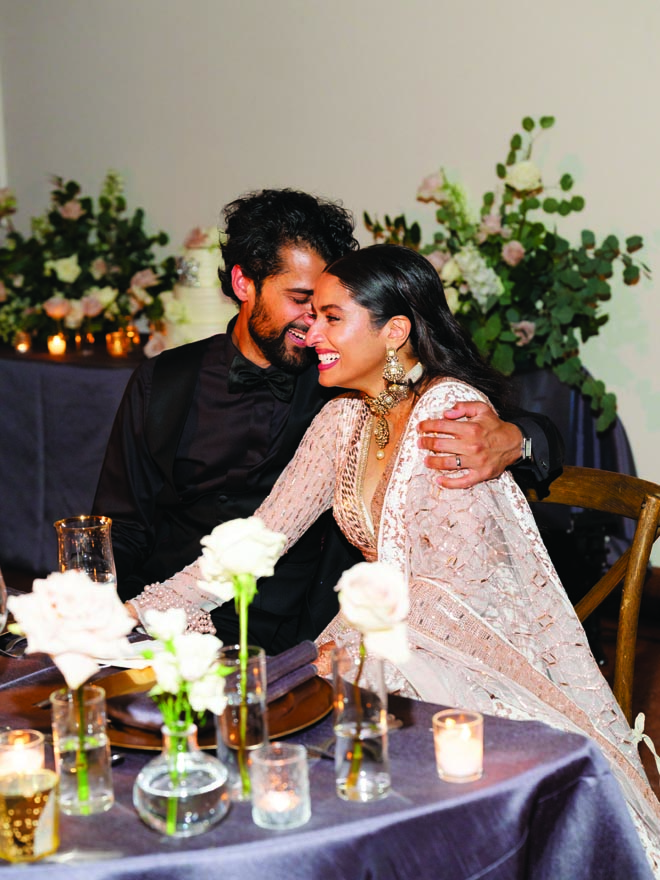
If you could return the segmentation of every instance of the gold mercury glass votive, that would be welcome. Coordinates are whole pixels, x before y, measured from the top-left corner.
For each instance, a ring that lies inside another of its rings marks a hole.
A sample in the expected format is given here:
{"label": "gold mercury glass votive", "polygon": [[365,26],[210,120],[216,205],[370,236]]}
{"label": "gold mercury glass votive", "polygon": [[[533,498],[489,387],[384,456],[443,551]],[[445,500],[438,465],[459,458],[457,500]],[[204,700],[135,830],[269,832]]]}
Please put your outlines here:
{"label": "gold mercury glass votive", "polygon": [[58,776],[51,770],[44,769],[44,736],[40,732],[31,730],[12,730],[0,732],[0,858],[10,862],[31,862],[57,851],[59,843],[59,813],[57,803]]}

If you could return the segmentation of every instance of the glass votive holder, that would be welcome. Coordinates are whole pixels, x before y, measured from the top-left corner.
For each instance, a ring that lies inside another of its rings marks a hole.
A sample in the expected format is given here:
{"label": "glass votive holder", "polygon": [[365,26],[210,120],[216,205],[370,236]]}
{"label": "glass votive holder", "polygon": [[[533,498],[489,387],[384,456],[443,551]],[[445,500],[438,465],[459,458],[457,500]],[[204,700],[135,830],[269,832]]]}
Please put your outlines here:
{"label": "glass votive holder", "polygon": [[435,714],[432,719],[436,762],[438,775],[443,781],[461,783],[475,781],[481,777],[483,772],[483,718],[481,713],[457,709],[448,709]]}
{"label": "glass votive holder", "polygon": [[59,814],[57,802],[58,777],[52,770],[42,769],[37,771],[0,776],[0,858],[13,863],[35,861],[56,851],[59,844]]}
{"label": "glass votive holder", "polygon": [[39,731],[27,729],[14,729],[0,732],[0,776],[38,772],[44,768],[44,735]]}
{"label": "glass votive holder", "polygon": [[122,357],[127,355],[132,346],[132,342],[123,329],[106,334],[106,346],[108,353],[112,356]]}
{"label": "glass votive holder", "polygon": [[61,332],[59,334],[48,336],[47,343],[49,354],[53,356],[61,356],[65,354],[67,345],[66,338]]}
{"label": "glass votive holder", "polygon": [[31,335],[25,331],[17,331],[14,336],[13,343],[14,348],[17,353],[25,354],[30,351],[32,343]]}
{"label": "glass votive holder", "polygon": [[262,828],[272,830],[284,830],[298,827],[308,822],[311,816],[311,809],[306,748],[301,745],[275,742],[253,751],[251,772],[252,792],[252,817],[255,824]]}

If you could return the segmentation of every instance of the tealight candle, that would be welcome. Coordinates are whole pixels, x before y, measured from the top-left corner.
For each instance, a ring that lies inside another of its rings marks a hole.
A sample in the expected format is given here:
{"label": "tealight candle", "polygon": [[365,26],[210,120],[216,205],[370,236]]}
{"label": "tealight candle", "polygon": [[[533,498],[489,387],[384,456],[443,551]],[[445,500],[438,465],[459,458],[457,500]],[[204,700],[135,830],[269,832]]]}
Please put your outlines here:
{"label": "tealight candle", "polygon": [[60,356],[66,353],[66,339],[62,333],[50,336],[48,336],[47,345],[49,353],[54,356]]}
{"label": "tealight candle", "polygon": [[125,356],[128,352],[130,345],[130,341],[126,335],[125,332],[120,330],[106,334],[106,345],[108,353],[112,356]]}
{"label": "tealight candle", "polygon": [[19,331],[15,334],[14,341],[14,348],[17,353],[26,353],[30,351],[31,347],[31,338],[30,334],[24,331]]}
{"label": "tealight candle", "polygon": [[252,817],[255,824],[262,828],[280,830],[298,827],[306,823],[311,815],[306,749],[300,745],[280,743],[273,743],[253,751],[251,772],[252,790]]}
{"label": "tealight candle", "polygon": [[19,729],[0,732],[0,776],[19,774],[29,774],[37,772],[44,768],[44,735],[38,731],[26,729]]}
{"label": "tealight candle", "polygon": [[467,782],[479,779],[483,771],[483,717],[477,712],[450,709],[437,713],[433,717],[433,727],[437,772],[441,779],[452,782]]}

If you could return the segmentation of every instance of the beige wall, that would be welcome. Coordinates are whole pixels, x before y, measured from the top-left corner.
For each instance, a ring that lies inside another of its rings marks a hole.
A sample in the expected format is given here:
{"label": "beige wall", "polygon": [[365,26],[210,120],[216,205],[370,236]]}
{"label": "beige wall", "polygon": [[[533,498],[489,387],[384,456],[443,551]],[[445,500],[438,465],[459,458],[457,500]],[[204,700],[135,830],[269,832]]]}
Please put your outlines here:
{"label": "beige wall", "polygon": [[[96,191],[106,168],[117,167],[125,176],[130,204],[145,206],[152,227],[166,228],[177,246],[191,226],[215,223],[221,205],[246,189],[290,185],[341,199],[360,217],[362,211],[404,210],[428,223],[433,214],[413,200],[418,180],[441,164],[461,177],[475,199],[493,182],[493,169],[523,115],[554,114],[558,121],[538,151],[546,177],[571,169],[588,204],[585,213],[565,231],[587,226],[598,233],[643,234],[647,243],[644,256],[660,275],[660,188],[656,171],[660,154],[660,124],[657,95],[660,82],[660,4],[653,0],[556,0],[552,4],[515,0],[205,0],[0,0],[0,62],[7,178],[19,195],[24,219],[46,206],[49,173],[72,177]],[[660,482],[660,345],[657,331],[659,312],[655,281],[615,291],[609,325],[585,351],[586,364],[615,390],[641,475]]]}

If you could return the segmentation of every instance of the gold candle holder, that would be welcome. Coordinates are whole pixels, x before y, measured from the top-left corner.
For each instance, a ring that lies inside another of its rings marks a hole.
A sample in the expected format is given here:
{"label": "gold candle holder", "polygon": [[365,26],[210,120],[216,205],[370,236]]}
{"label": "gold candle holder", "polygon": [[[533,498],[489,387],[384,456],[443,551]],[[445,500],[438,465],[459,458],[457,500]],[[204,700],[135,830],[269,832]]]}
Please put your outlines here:
{"label": "gold candle holder", "polygon": [[47,344],[49,353],[53,356],[61,356],[65,354],[67,345],[65,336],[62,332],[48,337]]}
{"label": "gold candle holder", "polygon": [[0,776],[14,774],[31,773],[39,771],[44,768],[44,735],[38,731],[27,729],[16,729],[0,732]]}
{"label": "gold candle holder", "polygon": [[0,776],[0,858],[12,863],[36,861],[56,851],[59,845],[59,814],[57,802],[58,776],[51,770],[43,769],[32,773]]}
{"label": "gold candle holder", "polygon": [[17,331],[14,337],[13,343],[15,351],[19,353],[27,353],[30,351],[32,342],[31,335],[24,331]]}
{"label": "gold candle holder", "polygon": [[122,357],[127,355],[131,347],[131,340],[127,335],[125,330],[119,330],[106,334],[106,345],[108,353],[112,356]]}

